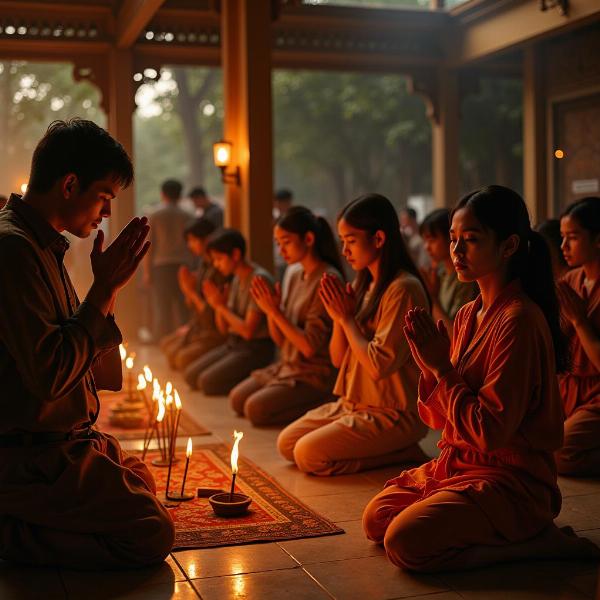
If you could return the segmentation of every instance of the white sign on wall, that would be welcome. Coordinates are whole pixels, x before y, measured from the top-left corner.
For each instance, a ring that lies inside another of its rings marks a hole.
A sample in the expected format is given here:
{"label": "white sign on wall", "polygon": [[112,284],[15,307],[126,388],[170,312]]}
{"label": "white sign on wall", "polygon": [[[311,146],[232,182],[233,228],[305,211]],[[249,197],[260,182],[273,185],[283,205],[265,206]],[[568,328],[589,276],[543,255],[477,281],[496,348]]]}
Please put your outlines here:
{"label": "white sign on wall", "polygon": [[600,183],[598,179],[583,179],[579,180],[574,180],[572,183],[572,194],[584,194],[597,193],[600,189]]}

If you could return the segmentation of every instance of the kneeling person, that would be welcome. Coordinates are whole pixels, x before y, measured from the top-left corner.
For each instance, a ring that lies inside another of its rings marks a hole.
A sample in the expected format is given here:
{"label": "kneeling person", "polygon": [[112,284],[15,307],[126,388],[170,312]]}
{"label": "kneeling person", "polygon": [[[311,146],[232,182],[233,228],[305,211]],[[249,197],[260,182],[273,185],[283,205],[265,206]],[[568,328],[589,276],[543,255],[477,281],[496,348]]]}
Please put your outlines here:
{"label": "kneeling person", "polygon": [[[123,147],[93,122],[77,120],[53,123],[34,151],[28,191],[23,197],[12,195],[0,218],[0,376],[3,391],[7,399],[0,428],[0,558],[19,562],[73,568],[128,568],[158,563],[168,555],[175,535],[172,519],[155,496],[155,482],[143,462],[123,452],[115,439],[93,428],[100,410],[93,370],[113,355],[122,339],[112,314],[116,295],[132,276],[148,248],[146,219],[133,219],[104,251],[102,230],[98,231],[91,256],[94,281],[84,301],[80,304],[62,261],[68,245],[63,230],[84,239],[110,214],[111,200],[133,180],[133,167]],[[121,374],[116,372],[116,387],[120,386]]]}

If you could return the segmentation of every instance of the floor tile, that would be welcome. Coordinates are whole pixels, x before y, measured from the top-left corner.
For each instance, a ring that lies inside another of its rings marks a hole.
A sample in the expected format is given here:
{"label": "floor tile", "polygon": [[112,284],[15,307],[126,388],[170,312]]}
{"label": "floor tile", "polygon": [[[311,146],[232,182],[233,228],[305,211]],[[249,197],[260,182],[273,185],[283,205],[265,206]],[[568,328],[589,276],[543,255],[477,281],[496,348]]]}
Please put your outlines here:
{"label": "floor tile", "polygon": [[449,590],[447,586],[432,576],[412,575],[396,567],[384,556],[376,556],[349,560],[345,560],[307,565],[305,569],[333,596],[344,600],[386,600],[396,598],[404,598]]}
{"label": "floor tile", "polygon": [[[105,599],[116,600],[198,600],[199,597],[196,591],[189,582],[177,582],[175,583],[146,586],[113,596],[106,596]],[[69,600],[87,600],[87,596],[83,595],[80,598],[69,596]]]}
{"label": "floor tile", "polygon": [[272,600],[320,600],[327,599],[331,600],[331,596],[324,591],[310,576],[301,569],[284,570],[225,577],[221,577],[193,580],[192,584],[197,590],[203,600]]}
{"label": "floor tile", "polygon": [[165,595],[169,589],[174,590],[177,583],[183,579],[181,572],[174,562],[170,560],[157,567],[125,571],[107,571],[102,573],[81,571],[61,570],[61,576],[68,594],[69,600],[73,598],[89,600],[105,600],[109,598],[118,598],[127,597],[131,594],[137,594],[142,589],[159,587]]}
{"label": "floor tile", "polygon": [[439,578],[452,589],[468,600],[503,600],[507,598],[511,600],[580,600],[589,596],[572,586],[572,582],[578,577],[591,571],[594,567],[593,563],[573,561],[526,561],[518,563],[510,563],[464,572],[438,574]]}
{"label": "floor tile", "polygon": [[364,509],[368,502],[374,497],[378,490],[374,488],[371,490],[362,490],[337,494],[302,497],[298,497],[312,509],[321,515],[337,523],[360,520],[362,516]]}
{"label": "floor tile", "polygon": [[600,528],[600,494],[593,494],[589,495],[584,495],[572,496],[564,498],[562,509],[557,521],[561,525],[568,525],[577,531],[582,530]]}
{"label": "floor tile", "polygon": [[600,479],[574,478],[559,477],[558,480],[559,485],[563,498],[571,496],[595,494],[600,494]]}
{"label": "floor tile", "polygon": [[242,574],[263,571],[294,568],[299,566],[280,546],[274,543],[258,544],[182,551],[174,553],[175,558],[190,579]]}
{"label": "floor tile", "polygon": [[302,565],[306,565],[315,563],[383,555],[385,554],[383,549],[369,541],[365,536],[360,521],[342,522],[341,527],[345,530],[345,534],[315,538],[309,538],[284,542],[280,542],[280,546]]}
{"label": "floor tile", "polygon": [[57,569],[50,569],[31,567],[23,567],[6,562],[0,560],[0,599],[5,600],[38,600],[42,598],[49,600],[63,600],[67,597]]}

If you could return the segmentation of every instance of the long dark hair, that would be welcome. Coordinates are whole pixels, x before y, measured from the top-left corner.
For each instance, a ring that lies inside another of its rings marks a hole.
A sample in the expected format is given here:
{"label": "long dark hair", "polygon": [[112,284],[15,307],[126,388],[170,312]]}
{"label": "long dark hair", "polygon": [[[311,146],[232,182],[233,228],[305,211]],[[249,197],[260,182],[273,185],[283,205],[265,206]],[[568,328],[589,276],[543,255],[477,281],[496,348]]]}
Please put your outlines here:
{"label": "long dark hair", "polygon": [[305,207],[296,205],[291,207],[284,216],[277,220],[276,225],[288,232],[296,234],[302,238],[309,232],[313,232],[315,239],[314,249],[317,255],[320,259],[333,267],[344,277],[344,273],[341,259],[337,245],[331,228],[327,220],[320,216],[316,216],[312,211]]}
{"label": "long dark hair", "polygon": [[361,307],[357,316],[358,322],[363,325],[372,319],[388,286],[401,271],[405,271],[415,276],[421,282],[430,306],[430,299],[424,282],[410,255],[402,237],[398,217],[395,209],[390,201],[382,195],[371,193],[359,197],[348,204],[339,214],[338,221],[345,220],[351,227],[368,232],[372,236],[379,230],[384,232],[385,238],[380,260],[380,276],[366,305],[362,306],[364,297],[372,280],[371,272],[365,268],[358,272],[356,280],[357,307]]}
{"label": "long dark hair", "polygon": [[568,369],[569,361],[568,342],[560,327],[560,309],[556,293],[549,247],[541,234],[531,229],[528,212],[524,201],[520,195],[511,189],[497,185],[491,185],[466,195],[459,202],[452,214],[463,208],[469,208],[480,223],[497,236],[498,241],[502,241],[515,234],[520,238],[518,248],[511,258],[509,266],[511,279],[519,279],[526,294],[540,307],[547,321],[553,341],[557,371],[562,372]]}

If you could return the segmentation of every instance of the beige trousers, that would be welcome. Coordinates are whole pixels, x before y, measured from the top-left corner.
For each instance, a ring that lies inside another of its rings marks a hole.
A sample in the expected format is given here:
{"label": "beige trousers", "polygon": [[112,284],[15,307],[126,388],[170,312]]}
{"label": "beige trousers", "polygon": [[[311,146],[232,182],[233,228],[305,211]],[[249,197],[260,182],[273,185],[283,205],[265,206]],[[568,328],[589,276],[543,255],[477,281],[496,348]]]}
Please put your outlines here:
{"label": "beige trousers", "polygon": [[426,435],[427,429],[416,414],[405,411],[394,423],[387,417],[366,411],[357,411],[343,405],[341,401],[327,403],[311,411],[285,428],[278,437],[278,448],[283,457],[295,463],[302,472],[323,476],[353,473],[392,464],[407,463],[421,463],[428,459],[417,443]]}

